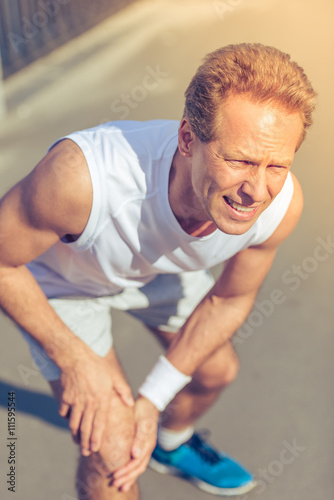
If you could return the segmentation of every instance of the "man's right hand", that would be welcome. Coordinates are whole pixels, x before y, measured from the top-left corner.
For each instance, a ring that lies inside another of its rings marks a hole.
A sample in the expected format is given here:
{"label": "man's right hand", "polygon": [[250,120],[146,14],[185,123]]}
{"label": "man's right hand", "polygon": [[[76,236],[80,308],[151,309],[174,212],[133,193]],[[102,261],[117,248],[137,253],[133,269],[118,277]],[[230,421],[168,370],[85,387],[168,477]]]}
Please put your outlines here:
{"label": "man's right hand", "polygon": [[66,235],[78,238],[85,229],[91,212],[93,193],[91,178],[84,154],[74,142],[66,139],[55,145],[30,174],[10,190],[0,201],[0,307],[41,345],[61,370],[61,393],[60,414],[64,417],[69,416],[69,425],[75,440],[80,440],[82,453],[86,456],[100,448],[111,397],[120,397],[128,406],[134,404],[129,387],[115,357],[115,361],[98,356],[67,327],[49,304],[45,295],[32,275],[25,265],[46,251]]}
{"label": "man's right hand", "polygon": [[63,390],[59,412],[62,417],[69,416],[69,425],[74,441],[80,445],[82,455],[88,456],[93,452],[99,451],[102,443],[111,398],[117,396],[128,406],[133,406],[134,402],[130,388],[125,379],[124,375],[113,350],[104,358],[97,355],[89,348],[84,346],[71,362],[62,367],[61,383]]}
{"label": "man's right hand", "polygon": [[9,191],[0,201],[0,307],[41,345],[61,370],[62,397],[60,407],[60,414],[64,417],[69,415],[69,422],[74,438],[80,438],[82,453],[86,455],[100,448],[110,400],[117,393],[127,406],[133,404],[130,389],[117,363],[98,356],[69,330],[49,304],[45,295],[32,275],[25,265],[46,251],[66,235],[71,235],[76,238],[80,236],[86,227],[91,211],[93,196],[92,182],[84,154],[76,144],[70,140],[64,140],[53,147],[32,172]]}

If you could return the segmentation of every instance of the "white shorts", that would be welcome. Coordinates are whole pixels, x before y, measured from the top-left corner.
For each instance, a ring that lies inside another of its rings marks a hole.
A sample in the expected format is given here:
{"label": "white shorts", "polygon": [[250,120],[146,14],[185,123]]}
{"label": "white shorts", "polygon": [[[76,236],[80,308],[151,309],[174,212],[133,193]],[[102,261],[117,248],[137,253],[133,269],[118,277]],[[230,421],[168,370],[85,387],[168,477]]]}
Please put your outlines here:
{"label": "white shorts", "polygon": [[[97,354],[103,357],[106,356],[112,346],[111,319],[111,309],[117,309],[125,311],[142,321],[146,325],[163,331],[176,332],[181,328],[196,306],[214,284],[214,280],[210,272],[204,271],[186,272],[178,275],[168,274],[159,275],[151,282],[139,289],[135,288],[128,288],[115,295],[96,298],[86,297],[69,297],[53,299],[49,299],[49,303],[67,326]],[[60,376],[60,370],[36,341],[24,330],[20,329],[24,337],[28,342],[33,359],[46,380],[58,380]]]}

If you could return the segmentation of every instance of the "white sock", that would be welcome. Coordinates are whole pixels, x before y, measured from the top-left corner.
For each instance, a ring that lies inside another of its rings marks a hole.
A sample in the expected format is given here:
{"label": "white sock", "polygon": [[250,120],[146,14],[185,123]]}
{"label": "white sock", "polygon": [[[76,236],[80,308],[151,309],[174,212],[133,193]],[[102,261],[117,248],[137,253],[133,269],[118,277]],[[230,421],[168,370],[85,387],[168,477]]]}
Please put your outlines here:
{"label": "white sock", "polygon": [[167,451],[173,450],[177,448],[190,439],[194,432],[194,427],[190,426],[185,429],[180,431],[176,431],[159,426],[158,433],[158,443],[160,447]]}

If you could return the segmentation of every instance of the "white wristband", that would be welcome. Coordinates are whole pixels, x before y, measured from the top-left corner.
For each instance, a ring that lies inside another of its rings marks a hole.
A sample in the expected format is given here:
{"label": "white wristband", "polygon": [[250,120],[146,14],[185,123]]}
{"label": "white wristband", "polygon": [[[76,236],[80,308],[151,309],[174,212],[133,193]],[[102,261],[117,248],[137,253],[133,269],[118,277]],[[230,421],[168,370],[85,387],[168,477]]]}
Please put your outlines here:
{"label": "white wristband", "polygon": [[156,407],[159,411],[163,411],[169,403],[181,389],[191,381],[192,377],[181,372],[170,363],[165,356],[160,356],[156,364],[146,378],[146,379],[139,389],[138,393],[150,400]]}

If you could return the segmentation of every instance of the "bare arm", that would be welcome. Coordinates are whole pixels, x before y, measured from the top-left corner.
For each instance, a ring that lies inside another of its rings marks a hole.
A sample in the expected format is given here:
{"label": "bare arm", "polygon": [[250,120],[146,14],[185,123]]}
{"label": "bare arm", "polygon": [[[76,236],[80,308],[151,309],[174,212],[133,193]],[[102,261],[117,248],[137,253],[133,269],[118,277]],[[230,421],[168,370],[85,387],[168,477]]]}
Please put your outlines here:
{"label": "bare arm", "polygon": [[[72,141],[64,140],[53,149],[48,154],[26,178],[22,180],[8,192],[0,202],[0,304],[11,317],[31,334],[45,348],[51,353],[51,357],[60,366],[66,362],[66,352],[72,343],[77,344],[77,339],[65,326],[49,305],[45,297],[33,277],[24,265],[40,255],[66,234],[79,235],[83,230],[89,217],[92,200],[92,191],[88,169],[80,150]],[[73,189],[73,185],[80,184],[80,189]]]}
{"label": "bare arm", "polygon": [[[38,341],[62,371],[63,396],[60,412],[64,417],[71,408],[70,428],[75,436],[80,428],[82,449],[86,454],[100,446],[105,418],[108,408],[107,402],[113,388],[111,368],[86,345],[72,333],[51,308],[45,296],[34,278],[24,265],[44,252],[66,234],[79,236],[85,228],[90,213],[92,201],[92,188],[88,168],[81,150],[71,140],[64,140],[52,149],[30,174],[10,190],[0,202],[0,305],[10,316]],[[130,398],[130,390],[125,382],[120,381],[120,392],[124,391],[124,399]],[[101,378],[103,372],[107,375]]]}
{"label": "bare arm", "polygon": [[294,176],[294,195],[284,219],[271,237],[261,245],[251,247],[234,256],[227,264],[222,274],[213,288],[201,302],[187,321],[167,352],[167,357],[172,364],[185,374],[193,374],[196,370],[213,352],[227,341],[243,323],[251,310],[257,293],[273,262],[278,246],[293,230],[299,219],[302,210],[303,200],[301,188],[296,178]]}
{"label": "bare arm", "polygon": [[[59,365],[63,362],[67,344],[76,341],[75,337],[63,324],[55,314],[32,276],[24,265],[45,251],[66,234],[81,234],[89,217],[91,201],[91,188],[88,173],[85,169],[79,150],[72,141],[63,141],[52,150],[26,178],[22,180],[8,192],[0,202],[0,299],[1,305],[11,317],[37,339],[42,346],[52,351],[52,357]],[[73,185],[74,176],[81,179],[82,190],[73,190],[77,196],[75,200],[68,187]],[[53,343],[51,332],[58,332],[59,342]],[[64,348],[59,347],[65,341]]]}

